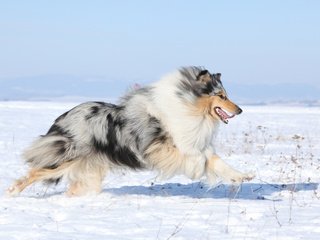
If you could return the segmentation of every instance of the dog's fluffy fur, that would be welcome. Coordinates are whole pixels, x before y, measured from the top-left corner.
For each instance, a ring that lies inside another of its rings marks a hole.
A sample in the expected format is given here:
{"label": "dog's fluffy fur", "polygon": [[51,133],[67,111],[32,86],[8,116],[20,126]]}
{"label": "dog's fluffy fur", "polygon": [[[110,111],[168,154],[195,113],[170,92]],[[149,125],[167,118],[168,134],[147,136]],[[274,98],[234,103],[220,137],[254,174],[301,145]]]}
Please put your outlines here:
{"label": "dog's fluffy fur", "polygon": [[24,157],[31,168],[27,176],[16,181],[14,185],[8,189],[9,194],[14,195],[19,193],[27,186],[37,181],[44,181],[48,183],[58,183],[61,178],[66,178],[69,182],[68,196],[75,196],[82,195],[93,191],[99,193],[101,189],[101,184],[108,171],[119,168],[156,170],[162,178],[169,178],[177,174],[183,174],[192,179],[201,179],[204,175],[210,185],[215,184],[217,176],[229,182],[239,183],[252,178],[253,174],[243,174],[233,169],[219,158],[215,153],[212,141],[220,120],[227,123],[229,118],[241,113],[242,110],[228,99],[220,79],[221,74],[211,74],[205,69],[198,67],[187,67],[178,70],[166,76],[159,81],[152,85],[131,91],[121,99],[118,105],[101,102],[89,102],[79,105],[57,118],[47,133],[34,142],[32,146],[24,152]]}

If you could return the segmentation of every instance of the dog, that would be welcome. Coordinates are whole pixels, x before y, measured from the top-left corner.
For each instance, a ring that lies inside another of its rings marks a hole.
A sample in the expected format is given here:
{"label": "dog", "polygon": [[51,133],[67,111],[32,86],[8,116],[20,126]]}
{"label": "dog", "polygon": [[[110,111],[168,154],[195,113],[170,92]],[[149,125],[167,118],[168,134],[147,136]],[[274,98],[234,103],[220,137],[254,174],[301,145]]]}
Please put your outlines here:
{"label": "dog", "polygon": [[215,153],[213,141],[219,122],[227,124],[229,119],[242,112],[241,108],[229,100],[221,81],[221,73],[212,74],[202,67],[183,67],[167,75],[153,84],[133,90],[122,97],[117,105],[103,102],[87,102],[79,105],[57,118],[46,134],[41,136],[24,152],[23,156],[30,168],[27,176],[16,181],[7,191],[9,195],[14,196],[18,194],[31,184],[40,181],[57,184],[62,178],[68,180],[69,186],[66,195],[71,196],[79,196],[91,193],[100,193],[102,189],[102,182],[108,172],[120,168],[139,170],[156,170],[161,178],[168,178],[181,174],[195,180],[206,178],[206,182],[210,185],[216,184],[218,178],[234,184],[240,184],[244,181],[248,181],[254,178],[254,174],[239,172],[226,163]]}

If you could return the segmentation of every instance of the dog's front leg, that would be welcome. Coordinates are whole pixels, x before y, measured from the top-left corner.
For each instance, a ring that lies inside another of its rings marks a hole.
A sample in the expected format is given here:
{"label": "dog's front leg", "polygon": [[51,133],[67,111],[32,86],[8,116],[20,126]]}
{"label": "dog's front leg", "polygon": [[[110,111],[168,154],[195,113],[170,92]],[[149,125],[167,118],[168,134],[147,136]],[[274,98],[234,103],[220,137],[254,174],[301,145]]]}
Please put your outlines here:
{"label": "dog's front leg", "polygon": [[216,182],[216,178],[219,177],[223,179],[224,181],[235,184],[240,184],[245,181],[249,181],[255,177],[256,176],[252,173],[242,173],[236,170],[222,160],[219,156],[215,155],[214,155],[207,160],[206,165],[206,173],[207,179],[209,184],[214,185]]}

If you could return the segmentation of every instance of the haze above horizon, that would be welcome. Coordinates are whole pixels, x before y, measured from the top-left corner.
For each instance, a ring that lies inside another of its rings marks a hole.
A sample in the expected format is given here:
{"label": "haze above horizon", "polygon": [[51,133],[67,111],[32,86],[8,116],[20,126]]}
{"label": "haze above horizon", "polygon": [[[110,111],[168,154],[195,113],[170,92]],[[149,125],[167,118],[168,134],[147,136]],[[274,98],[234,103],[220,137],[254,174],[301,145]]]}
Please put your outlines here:
{"label": "haze above horizon", "polygon": [[[305,85],[320,92],[320,30],[319,1],[300,1],[296,0],[284,1],[180,1],[171,1],[167,0],[158,2],[142,1],[37,1],[30,1],[9,1],[1,3],[0,12],[0,83],[17,81],[17,79],[31,79],[40,76],[73,76],[77,78],[98,79],[102,81],[122,80],[120,84],[128,85],[133,82],[152,82],[168,72],[182,66],[195,65],[204,66],[213,72],[221,72],[223,81],[230,85],[284,85],[288,83],[304,88]],[[56,81],[64,81],[57,77]],[[50,82],[47,89],[50,91]]]}

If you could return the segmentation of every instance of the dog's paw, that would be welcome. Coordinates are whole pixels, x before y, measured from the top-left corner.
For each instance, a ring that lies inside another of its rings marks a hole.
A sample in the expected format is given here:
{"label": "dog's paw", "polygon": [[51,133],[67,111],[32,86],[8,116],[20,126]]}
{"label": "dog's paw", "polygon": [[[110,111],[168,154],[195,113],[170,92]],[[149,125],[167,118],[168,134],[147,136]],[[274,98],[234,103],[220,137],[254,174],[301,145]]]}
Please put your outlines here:
{"label": "dog's paw", "polygon": [[17,186],[12,186],[10,187],[6,190],[5,196],[6,195],[8,197],[14,197],[18,196],[20,192]]}
{"label": "dog's paw", "polygon": [[240,174],[232,178],[231,181],[233,184],[238,185],[242,183],[247,181],[251,181],[254,177],[255,179],[255,174],[251,172],[250,173],[246,173]]}
{"label": "dog's paw", "polygon": [[256,177],[256,175],[252,172],[248,172],[250,173],[243,174],[245,175],[243,179],[243,181],[250,181]]}

